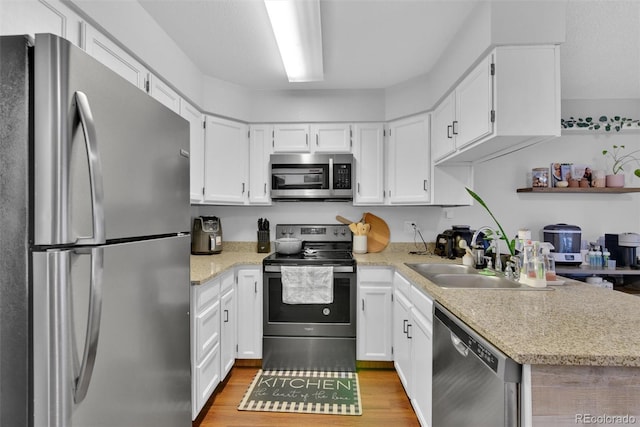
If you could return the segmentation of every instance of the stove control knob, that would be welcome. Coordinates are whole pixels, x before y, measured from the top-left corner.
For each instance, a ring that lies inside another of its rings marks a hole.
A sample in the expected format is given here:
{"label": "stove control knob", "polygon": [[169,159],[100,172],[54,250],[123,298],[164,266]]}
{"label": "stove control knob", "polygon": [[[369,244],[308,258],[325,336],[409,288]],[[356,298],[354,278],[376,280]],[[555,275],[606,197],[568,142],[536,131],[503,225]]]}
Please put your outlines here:
{"label": "stove control knob", "polygon": [[333,233],[336,237],[338,234],[338,230],[335,228],[334,227]]}
{"label": "stove control knob", "polygon": [[346,231],[343,227],[341,230],[341,235],[344,236],[346,235]]}

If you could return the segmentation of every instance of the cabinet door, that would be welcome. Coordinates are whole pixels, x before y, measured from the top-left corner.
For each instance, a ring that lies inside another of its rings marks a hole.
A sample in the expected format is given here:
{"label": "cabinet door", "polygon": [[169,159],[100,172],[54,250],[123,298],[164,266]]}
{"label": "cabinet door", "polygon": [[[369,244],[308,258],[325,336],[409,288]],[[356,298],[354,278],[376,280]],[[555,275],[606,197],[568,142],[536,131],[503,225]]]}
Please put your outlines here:
{"label": "cabinet door", "polygon": [[237,275],[238,281],[237,285],[238,315],[237,358],[242,359],[262,359],[263,301],[262,274],[261,269],[257,268],[245,269],[243,268],[238,270]]}
{"label": "cabinet door", "polygon": [[412,346],[411,350],[412,354],[412,386],[411,401],[417,416],[422,426],[431,426],[432,398],[432,328],[431,313],[428,313],[428,317],[419,311],[414,307],[412,310]]}
{"label": "cabinet door", "polygon": [[238,122],[207,116],[205,134],[205,194],[204,201],[223,204],[243,204],[247,197],[247,183],[248,149],[247,126]]}
{"label": "cabinet door", "polygon": [[351,137],[351,127],[349,124],[339,123],[324,123],[322,124],[316,124],[311,126],[311,133],[313,140],[314,138],[312,151],[319,152],[342,153],[350,153],[352,148]]}
{"label": "cabinet door", "polygon": [[279,124],[274,126],[273,153],[302,152],[310,152],[310,147],[309,134],[310,130],[309,125],[305,124]]}
{"label": "cabinet door", "polygon": [[391,311],[392,292],[391,287],[375,286],[360,286],[360,313],[358,321],[358,360],[381,361],[388,361],[392,360],[391,349],[392,345],[391,338],[391,328],[390,328],[392,317]]}
{"label": "cabinet door", "polygon": [[411,314],[410,312],[411,304],[407,297],[397,289],[394,293],[393,322],[393,336],[394,364],[395,368],[408,396],[411,397],[411,393],[410,382],[412,378],[411,363],[411,343],[410,339],[411,327]]}
{"label": "cabinet door", "polygon": [[149,94],[168,108],[177,113],[180,113],[180,104],[181,98],[174,90],[163,81],[156,76],[150,73],[149,76]]}
{"label": "cabinet door", "polygon": [[430,184],[429,127],[429,115],[420,115],[390,123],[388,179],[389,189],[389,200],[391,204],[411,204],[415,205],[426,204],[430,201]]}
{"label": "cabinet door", "polygon": [[50,33],[65,38],[77,46],[81,46],[81,18],[73,12],[59,0],[41,0],[37,1],[0,1],[0,35],[28,34],[33,37],[37,33]]}
{"label": "cabinet door", "polygon": [[250,129],[249,152],[249,204],[271,204],[270,191],[270,184],[269,157],[272,151],[272,133],[273,127],[265,125],[252,125]]}
{"label": "cabinet door", "polygon": [[202,203],[204,192],[204,130],[203,114],[190,104],[183,99],[180,99],[180,115],[189,122],[190,128],[190,199],[192,203]]}
{"label": "cabinet door", "polygon": [[431,156],[434,162],[455,151],[455,136],[453,133],[453,123],[455,119],[455,94],[454,92],[442,101],[432,113],[431,138]]}
{"label": "cabinet door", "polygon": [[227,292],[222,295],[221,300],[221,361],[220,376],[223,381],[235,363],[236,343],[236,324],[237,316],[236,309],[235,286],[232,286]]}
{"label": "cabinet door", "polygon": [[148,70],[143,65],[104,35],[92,27],[87,25],[86,32],[85,50],[93,57],[142,90],[147,91]]}
{"label": "cabinet door", "polygon": [[354,152],[356,180],[356,192],[354,201],[354,205],[374,205],[384,203],[384,133],[383,124],[379,123],[364,123],[355,125],[354,140]]}
{"label": "cabinet door", "polygon": [[456,137],[456,148],[459,149],[493,132],[493,125],[491,114],[493,107],[493,82],[491,73],[492,55],[489,55],[471,71],[455,90],[456,118],[454,122],[453,131]]}

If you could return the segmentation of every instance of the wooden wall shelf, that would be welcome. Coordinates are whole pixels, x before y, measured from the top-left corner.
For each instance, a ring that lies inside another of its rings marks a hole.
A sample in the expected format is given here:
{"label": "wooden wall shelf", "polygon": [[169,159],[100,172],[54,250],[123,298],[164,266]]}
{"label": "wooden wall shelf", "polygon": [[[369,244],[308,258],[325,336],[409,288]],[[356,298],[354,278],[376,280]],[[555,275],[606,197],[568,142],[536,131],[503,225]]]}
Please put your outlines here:
{"label": "wooden wall shelf", "polygon": [[517,193],[615,193],[619,194],[624,193],[629,193],[640,192],[640,188],[633,188],[629,187],[617,188],[606,187],[602,188],[591,188],[569,187],[562,188],[554,187],[536,187],[530,188],[518,188]]}

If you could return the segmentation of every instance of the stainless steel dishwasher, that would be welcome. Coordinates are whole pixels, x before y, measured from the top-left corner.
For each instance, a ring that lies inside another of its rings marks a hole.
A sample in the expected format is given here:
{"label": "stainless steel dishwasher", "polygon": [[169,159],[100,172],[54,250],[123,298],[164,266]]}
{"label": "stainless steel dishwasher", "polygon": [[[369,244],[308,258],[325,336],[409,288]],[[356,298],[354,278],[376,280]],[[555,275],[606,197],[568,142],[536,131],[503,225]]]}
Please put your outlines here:
{"label": "stainless steel dishwasher", "polygon": [[433,404],[432,423],[433,427],[461,427],[465,426],[482,427],[520,427],[519,394],[522,367],[507,356],[439,304],[434,303],[433,368],[433,387],[432,394]]}

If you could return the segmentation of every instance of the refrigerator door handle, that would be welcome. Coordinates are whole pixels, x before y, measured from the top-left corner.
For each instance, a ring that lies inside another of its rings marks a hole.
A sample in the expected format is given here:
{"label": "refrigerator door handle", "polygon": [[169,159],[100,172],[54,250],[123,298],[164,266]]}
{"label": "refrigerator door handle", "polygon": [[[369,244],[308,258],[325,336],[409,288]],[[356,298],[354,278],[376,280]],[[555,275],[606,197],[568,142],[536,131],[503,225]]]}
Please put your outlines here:
{"label": "refrigerator door handle", "polygon": [[88,314],[86,334],[82,360],[78,366],[75,366],[74,377],[74,400],[75,404],[79,404],[85,398],[90,383],[95,361],[99,335],[102,305],[102,285],[104,265],[104,257],[103,248],[91,248],[89,249],[80,249],[75,252],[82,254],[87,253],[91,255],[91,273]]}
{"label": "refrigerator door handle", "polygon": [[74,95],[79,116],[82,125],[88,160],[90,177],[93,230],[93,236],[89,237],[78,238],[75,244],[84,245],[104,244],[106,239],[105,230],[104,198],[102,174],[102,168],[97,141],[94,120],[89,101],[85,93],[77,90]]}

